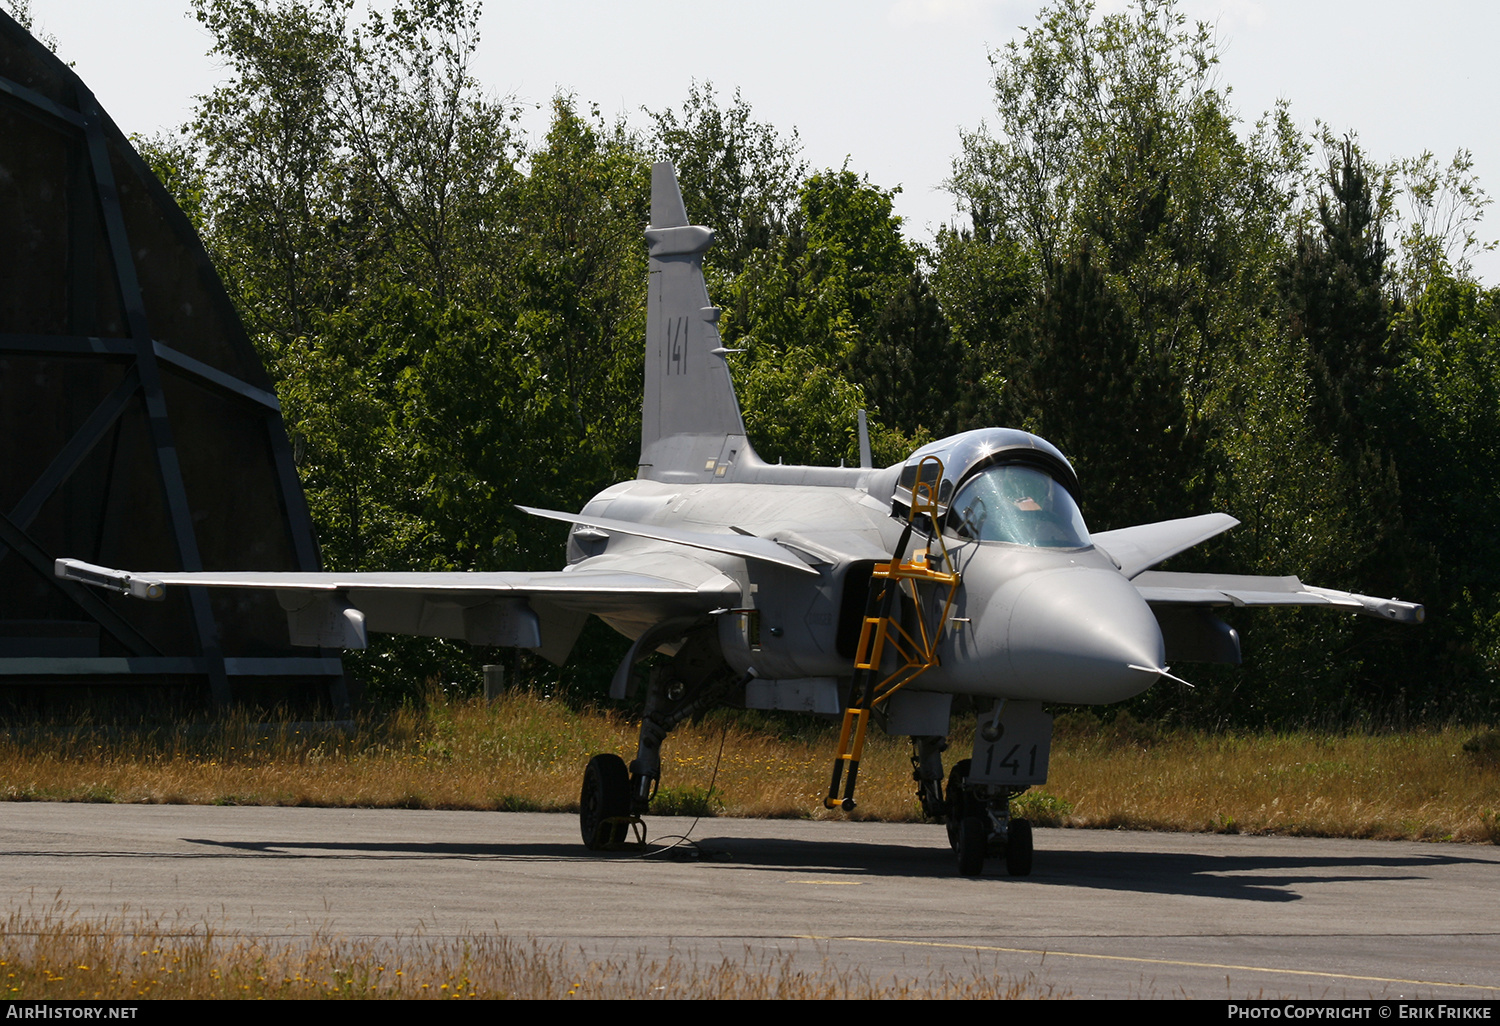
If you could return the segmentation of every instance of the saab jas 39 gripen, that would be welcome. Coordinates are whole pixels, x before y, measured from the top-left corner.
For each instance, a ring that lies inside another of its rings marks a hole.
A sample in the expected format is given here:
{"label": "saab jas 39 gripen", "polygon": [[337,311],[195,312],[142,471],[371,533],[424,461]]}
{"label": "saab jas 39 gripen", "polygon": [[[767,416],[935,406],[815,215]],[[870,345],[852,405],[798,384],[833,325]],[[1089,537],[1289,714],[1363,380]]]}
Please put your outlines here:
{"label": "saab jas 39 gripen", "polygon": [[[975,429],[925,445],[898,466],[874,468],[861,422],[859,468],[769,465],[758,458],[746,434],[701,268],[713,232],[689,223],[671,164],[659,163],[652,180],[646,370],[638,476],[603,490],[577,514],[528,508],[527,512],[571,524],[564,569],[537,573],[123,572],[62,558],[57,575],[151,600],[176,585],[273,589],[286,612],[294,645],[362,648],[369,631],[461,638],[476,645],[523,647],[561,664],[589,615],[596,615],[635,642],[612,679],[611,697],[626,698],[635,664],[655,652],[668,657],[648,678],[637,752],[629,764],[616,754],[595,755],[584,770],[580,830],[590,850],[621,846],[646,812],[662,776],[661,745],[674,726],[718,703],[842,716],[843,726],[825,805],[852,810],[861,752],[872,717],[890,733],[911,737],[919,799],[927,816],[945,821],[961,875],[977,875],[988,855],[1002,856],[1009,874],[1026,875],[1033,864],[1031,824],[1011,814],[1011,800],[1047,778],[1052,721],[1046,703],[1108,704],[1128,699],[1167,677],[1174,661],[1239,662],[1239,636],[1213,612],[1217,606],[1327,605],[1397,622],[1421,622],[1418,604],[1304,586],[1297,578],[1158,572],[1152,566],[1237,524],[1230,515],[1212,514],[1090,534],[1078,507],[1079,481],[1064,454],[1039,436],[1002,428]],[[944,775],[942,760],[953,714],[977,715],[972,752]]]}

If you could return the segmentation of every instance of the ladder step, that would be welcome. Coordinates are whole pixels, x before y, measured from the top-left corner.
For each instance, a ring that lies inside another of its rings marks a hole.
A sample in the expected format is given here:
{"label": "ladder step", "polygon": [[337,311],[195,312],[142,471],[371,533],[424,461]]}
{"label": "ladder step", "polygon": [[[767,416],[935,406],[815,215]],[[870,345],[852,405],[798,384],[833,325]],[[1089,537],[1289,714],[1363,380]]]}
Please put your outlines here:
{"label": "ladder step", "polygon": [[[939,530],[937,488],[943,477],[942,460],[930,455],[922,460],[912,485],[909,515],[889,562],[874,565],[854,661],[855,676],[851,682],[850,704],[846,708],[825,807],[853,811],[858,769],[872,706],[881,702],[938,663],[936,645],[959,583],[959,575],[934,569],[948,562],[948,552]],[[930,628],[921,601],[921,585],[947,584],[948,595],[935,629]],[[915,635],[902,627],[898,596],[908,592],[917,606],[920,622]],[[931,526],[930,536],[942,549],[937,554],[931,551],[932,542],[907,556],[907,547],[919,518]],[[897,669],[883,680],[878,679],[887,641],[892,645]]]}

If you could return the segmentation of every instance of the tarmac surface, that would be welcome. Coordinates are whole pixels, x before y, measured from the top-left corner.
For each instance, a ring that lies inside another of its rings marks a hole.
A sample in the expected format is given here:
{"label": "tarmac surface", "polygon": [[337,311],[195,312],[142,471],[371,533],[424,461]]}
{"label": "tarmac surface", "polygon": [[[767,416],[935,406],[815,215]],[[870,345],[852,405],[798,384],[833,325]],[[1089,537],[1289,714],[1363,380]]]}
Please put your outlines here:
{"label": "tarmac surface", "polygon": [[[926,980],[936,971],[1026,982],[1029,993],[1097,997],[1500,999],[1500,847],[1475,845],[1049,829],[1036,831],[1036,865],[1030,878],[1008,878],[1001,860],[991,860],[980,879],[959,878],[941,826],[714,819],[698,821],[691,846],[652,856],[585,853],[574,816],[548,814],[282,808],[8,803],[0,808],[0,869],[9,913],[59,907],[87,919],[146,919],[229,934],[295,940],[320,935],[387,942],[495,933],[560,945],[584,959],[659,956],[861,970],[873,979]],[[655,818],[648,823],[658,836],[690,827],[688,818]]]}

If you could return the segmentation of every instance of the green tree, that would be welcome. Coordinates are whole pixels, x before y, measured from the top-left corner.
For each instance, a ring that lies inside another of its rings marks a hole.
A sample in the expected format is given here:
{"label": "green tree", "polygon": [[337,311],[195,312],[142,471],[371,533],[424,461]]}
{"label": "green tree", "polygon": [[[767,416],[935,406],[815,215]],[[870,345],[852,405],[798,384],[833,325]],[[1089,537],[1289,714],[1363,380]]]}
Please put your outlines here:
{"label": "green tree", "polygon": [[799,213],[798,194],[809,168],[799,154],[801,142],[795,129],[785,138],[770,124],[754,121],[752,110],[737,88],[728,109],[719,107],[712,83],[694,83],[680,111],[647,112],[654,125],[650,145],[674,164],[690,221],[714,228],[716,240],[706,259],[709,269],[732,276],[739,273],[752,253],[768,249],[795,229]]}
{"label": "green tree", "polygon": [[920,253],[901,236],[901,219],[893,213],[894,190],[887,192],[862,181],[846,168],[837,174],[830,171],[807,179],[801,196],[806,225],[805,282],[828,337],[838,341],[843,376],[861,387],[887,424],[904,432],[944,435],[955,430],[956,410],[951,400],[962,359],[919,261]]}
{"label": "green tree", "polygon": [[[755,254],[730,287],[724,331],[729,344],[748,348],[736,375],[750,435],[765,458],[814,463],[857,460],[856,413],[865,407],[872,416],[872,443],[878,462],[903,460],[913,446],[953,423],[951,392],[959,360],[944,320],[917,262],[918,252],[900,236],[900,219],[892,213],[892,194],[869,184],[847,169],[811,175],[801,188],[799,230],[782,238],[774,248]],[[802,395],[798,418],[789,424],[781,399]]]}
{"label": "green tree", "polygon": [[[1052,296],[1059,318],[1044,312],[1033,320],[1042,331],[1010,341],[1002,386],[1020,388],[993,401],[1008,420],[1034,417],[1041,408],[1066,405],[1070,341],[1046,333],[1068,323],[1063,293],[1086,282],[1099,302],[1119,305],[1119,336],[1134,342],[1118,355],[1114,370],[1157,401],[1137,403],[1120,423],[1095,415],[1072,427],[1069,453],[1090,469],[1083,488],[1107,495],[1138,494],[1142,504],[1099,516],[1100,525],[1199,512],[1211,506],[1226,459],[1221,440],[1231,425],[1211,418],[1226,410],[1224,369],[1262,349],[1278,330],[1275,276],[1293,196],[1288,185],[1300,169],[1304,148],[1283,109],[1243,142],[1235,132],[1236,115],[1211,77],[1218,56],[1208,27],[1189,28],[1172,0],[1140,0],[1124,12],[1097,17],[1091,2],[1058,0],[1020,40],[991,55],[999,133],[983,129],[965,136],[951,185],[975,220],[975,234],[1022,248],[1042,284],[1035,296]],[[1142,467],[1160,475],[1154,499],[1130,484]],[[1084,277],[1078,255],[1085,252],[1100,278]]]}
{"label": "green tree", "polygon": [[[514,503],[569,506],[634,466],[632,402],[639,396],[644,162],[631,139],[590,126],[563,100],[546,141],[524,165],[509,106],[486,100],[467,71],[477,40],[477,6],[453,0],[403,0],[353,21],[354,0],[291,3],[272,0],[196,0],[196,9],[231,77],[200,104],[188,148],[160,145],[161,166],[194,172],[178,181],[202,185],[205,238],[276,383],[327,565],[352,569],[504,569],[545,565],[561,558],[561,535],[513,510]],[[354,661],[356,673],[389,695],[420,690],[432,681],[475,680],[483,654],[440,642],[382,637]]]}
{"label": "green tree", "polygon": [[190,131],[201,156],[208,192],[212,198],[205,241],[252,337],[264,348],[288,342],[314,329],[319,311],[341,306],[354,289],[350,276],[365,245],[367,219],[350,193],[348,159],[329,99],[335,85],[334,51],[343,43],[343,25],[330,22],[326,8],[220,0],[196,0],[197,18],[216,39],[211,53],[226,64],[231,77],[202,100]]}
{"label": "green tree", "polygon": [[1500,289],[1486,289],[1470,278],[1445,273],[1430,275],[1421,294],[1411,297],[1395,328],[1408,339],[1408,358],[1397,374],[1404,406],[1401,430],[1393,442],[1403,469],[1405,544],[1431,555],[1417,581],[1430,612],[1419,654],[1405,657],[1423,668],[1408,681],[1411,704],[1446,715],[1493,716],[1500,705],[1500,532],[1494,511],[1500,507],[1500,489],[1493,469],[1500,458]]}
{"label": "green tree", "polygon": [[208,185],[198,149],[190,138],[178,137],[164,132],[149,138],[133,134],[130,138],[131,143],[171,196],[201,238],[205,238],[208,232]]}
{"label": "green tree", "polygon": [[1020,422],[1071,454],[1085,488],[1083,508],[1090,523],[1098,529],[1159,520],[1164,504],[1162,483],[1181,471],[1182,455],[1173,435],[1187,419],[1182,408],[1185,392],[1178,370],[1164,354],[1142,354],[1126,306],[1095,262],[1091,247],[1087,243],[1054,274],[1036,305],[1029,338],[1014,340],[1007,379],[1011,409],[1020,415]]}
{"label": "green tree", "polygon": [[1397,427],[1394,373],[1403,360],[1399,334],[1390,331],[1394,309],[1390,288],[1390,252],[1383,236],[1389,197],[1389,176],[1368,167],[1351,138],[1338,143],[1325,139],[1329,162],[1321,177],[1314,219],[1297,227],[1295,246],[1283,272],[1290,336],[1305,349],[1308,381],[1307,428],[1314,442],[1332,455],[1330,486],[1338,492],[1344,512],[1338,557],[1315,568],[1333,586],[1410,593],[1401,509],[1401,488],[1391,442]]}
{"label": "green tree", "polygon": [[1364,423],[1379,422],[1378,407],[1400,355],[1391,348],[1389,327],[1393,312],[1388,290],[1390,252],[1383,237],[1388,187],[1371,182],[1371,172],[1352,141],[1346,138],[1331,153],[1317,201],[1315,224],[1298,226],[1295,250],[1283,275],[1292,335],[1307,345],[1313,400],[1309,414],[1313,429],[1331,445],[1358,445]]}
{"label": "green tree", "polygon": [[1406,200],[1407,213],[1400,239],[1402,255],[1399,280],[1402,290],[1415,296],[1424,291],[1430,279],[1448,276],[1464,279],[1471,277],[1473,256],[1476,252],[1494,250],[1496,241],[1483,242],[1478,234],[1485,210],[1492,202],[1474,174],[1472,153],[1461,148],[1445,167],[1429,152],[1397,162],[1394,175]]}
{"label": "green tree", "polygon": [[550,133],[530,156],[528,172],[516,193],[507,261],[516,297],[515,360],[528,377],[526,414],[516,425],[547,452],[527,470],[550,502],[574,509],[606,484],[634,475],[639,453],[639,419],[645,327],[646,256],[641,233],[649,217],[650,166],[636,139],[621,124],[605,125],[596,108],[581,116],[570,97],[557,98]]}
{"label": "green tree", "polygon": [[517,144],[510,131],[515,109],[483,98],[467,69],[477,43],[477,8],[456,0],[405,0],[351,25],[354,0],[321,0],[313,4],[252,0],[193,0],[198,19],[215,37],[214,52],[232,71],[229,80],[204,99],[191,128],[215,204],[207,225],[216,260],[238,299],[252,332],[284,343],[312,329],[320,312],[359,304],[373,281],[399,278],[438,296],[492,301],[489,239],[516,174]]}
{"label": "green tree", "polygon": [[931,265],[931,288],[963,362],[951,402],[958,430],[997,425],[1025,426],[1025,415],[1006,403],[1013,348],[1025,345],[1031,337],[1037,276],[1033,259],[1018,241],[996,231],[996,225],[983,209],[974,209],[972,228],[942,228],[926,261]]}

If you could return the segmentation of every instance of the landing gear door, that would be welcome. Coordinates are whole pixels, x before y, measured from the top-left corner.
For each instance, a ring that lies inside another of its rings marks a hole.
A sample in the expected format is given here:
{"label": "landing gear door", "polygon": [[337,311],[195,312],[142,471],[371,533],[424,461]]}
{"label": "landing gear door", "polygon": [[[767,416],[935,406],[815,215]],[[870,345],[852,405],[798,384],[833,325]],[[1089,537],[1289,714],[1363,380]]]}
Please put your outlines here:
{"label": "landing gear door", "polygon": [[976,732],[970,771],[967,779],[969,783],[1021,788],[1046,783],[1053,717],[1044,711],[1040,702],[1006,701],[997,724],[988,714],[981,714]]}

